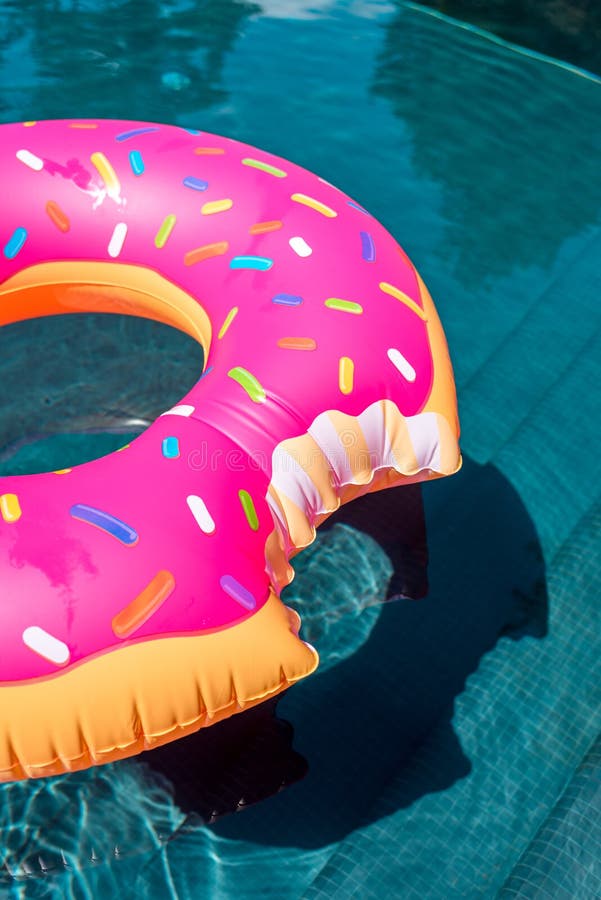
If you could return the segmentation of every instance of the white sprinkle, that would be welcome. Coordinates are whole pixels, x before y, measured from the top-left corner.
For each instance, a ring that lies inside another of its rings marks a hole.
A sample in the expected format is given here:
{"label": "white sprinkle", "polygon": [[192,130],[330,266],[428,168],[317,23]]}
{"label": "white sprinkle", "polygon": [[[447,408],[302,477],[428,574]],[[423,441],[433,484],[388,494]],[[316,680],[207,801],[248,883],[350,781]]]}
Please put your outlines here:
{"label": "white sprinkle", "polygon": [[122,249],[124,243],[128,228],[126,224],[121,222],[116,225],[110,240],[108,247],[108,252],[111,257],[114,258],[118,257]]}
{"label": "white sprinkle", "polygon": [[161,416],[170,415],[177,415],[185,417],[191,416],[195,409],[193,405],[182,404],[174,407],[161,414]]}
{"label": "white sprinkle", "polygon": [[312,253],[312,249],[303,238],[299,236],[294,237],[290,238],[289,243],[294,252],[301,257],[309,257]]}
{"label": "white sprinkle", "polygon": [[20,161],[33,170],[38,171],[42,170],[44,166],[43,160],[26,149],[17,150],[16,156]]}
{"label": "white sprinkle", "polygon": [[47,632],[39,626],[30,626],[23,631],[22,639],[26,646],[45,659],[57,665],[64,665],[69,661],[70,653],[68,646],[62,641]]}
{"label": "white sprinkle", "polygon": [[416,371],[408,361],[401,353],[398,349],[390,348],[387,353],[389,359],[405,379],[409,382],[414,382],[416,378]]}
{"label": "white sprinkle", "polygon": [[202,531],[206,534],[212,534],[215,530],[215,523],[208,510],[203,500],[198,495],[189,495],[187,498],[187,503],[197,523]]}

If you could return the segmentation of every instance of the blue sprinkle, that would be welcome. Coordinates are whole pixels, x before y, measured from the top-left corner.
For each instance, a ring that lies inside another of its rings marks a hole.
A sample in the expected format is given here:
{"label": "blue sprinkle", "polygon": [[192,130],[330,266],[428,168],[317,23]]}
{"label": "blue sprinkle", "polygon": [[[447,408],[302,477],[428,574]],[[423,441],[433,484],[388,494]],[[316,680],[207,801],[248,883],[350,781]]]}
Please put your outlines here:
{"label": "blue sprinkle", "polygon": [[192,135],[196,135],[201,134],[201,131],[200,130],[185,128],[183,130]]}
{"label": "blue sprinkle", "polygon": [[17,227],[4,247],[3,252],[5,257],[9,259],[14,259],[22,248],[27,238],[27,230],[22,227]]}
{"label": "blue sprinkle", "polygon": [[283,293],[279,293],[272,298],[272,302],[278,304],[286,306],[298,306],[303,303],[303,298],[299,296]]}
{"label": "blue sprinkle", "polygon": [[159,131],[159,127],[143,127],[118,134],[114,139],[118,142],[122,142],[136,136]]}
{"label": "blue sprinkle", "polygon": [[255,256],[235,256],[230,263],[230,268],[235,269],[253,269],[262,271],[269,270],[273,265],[273,260],[265,257]]}
{"label": "blue sprinkle", "polygon": [[169,436],[171,437],[164,438],[162,442],[162,454],[167,459],[174,459],[180,457],[179,441],[177,437]]}
{"label": "blue sprinkle", "polygon": [[207,376],[208,376],[211,371],[213,371],[214,366],[209,366],[201,375],[199,381],[203,379]]}
{"label": "blue sprinkle", "polygon": [[137,176],[141,175],[144,172],[145,168],[144,162],[140,152],[136,150],[132,150],[129,154],[130,163],[133,173]]}
{"label": "blue sprinkle", "polygon": [[82,504],[76,504],[71,507],[70,512],[71,516],[76,519],[95,526],[101,530],[114,537],[122,543],[132,547],[138,540],[138,535],[135,530],[119,519],[101,510]]}
{"label": "blue sprinkle", "polygon": [[197,191],[206,191],[208,187],[208,182],[198,178],[190,176],[183,179],[183,185]]}
{"label": "blue sprinkle", "polygon": [[363,259],[369,262],[374,262],[376,258],[376,251],[373,239],[369,233],[361,231],[360,234],[362,246],[362,255]]}
{"label": "blue sprinkle", "polygon": [[349,206],[353,207],[353,208],[358,210],[367,215],[369,215],[368,211],[366,210],[362,207],[354,202],[350,200],[347,201],[347,202]]}

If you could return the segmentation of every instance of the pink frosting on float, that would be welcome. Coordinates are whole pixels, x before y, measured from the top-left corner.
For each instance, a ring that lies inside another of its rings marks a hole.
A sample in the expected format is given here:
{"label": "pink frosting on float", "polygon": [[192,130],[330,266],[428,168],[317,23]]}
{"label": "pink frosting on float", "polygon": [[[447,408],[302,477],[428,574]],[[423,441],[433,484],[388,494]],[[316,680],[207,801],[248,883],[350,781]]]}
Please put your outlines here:
{"label": "pink frosting on float", "polygon": [[[283,440],[305,433],[321,413],[332,408],[357,417],[380,399],[391,398],[405,417],[415,416],[424,406],[432,385],[433,365],[424,318],[380,285],[391,285],[421,309],[416,273],[387,230],[344,194],[300,167],[252,147],[217,136],[144,123],[106,121],[75,123],[61,121],[0,127],[0,149],[3,201],[0,229],[0,283],[29,266],[57,260],[116,262],[150,268],[197,299],[213,323],[213,339],[203,376],[181,401],[181,414],[163,415],[126,450],[60,474],[0,478],[0,497],[18,498],[20,516],[0,518],[0,683],[44,676],[125,643],[155,636],[219,630],[243,619],[265,604],[271,583],[265,569],[265,543],[275,524],[266,499],[274,448]],[[153,589],[159,598],[152,613],[130,633],[119,634],[113,622],[133,599]],[[265,395],[257,402],[231,372],[249,372]],[[353,360],[352,388],[341,389],[340,358]],[[312,339],[316,349],[302,350],[277,345],[285,338]],[[197,261],[192,251],[215,243],[223,252]],[[238,309],[222,339],[216,336],[232,308]],[[253,229],[259,223],[282,223],[271,230]],[[240,494],[251,497],[258,523]],[[390,356],[391,347],[401,355],[401,369]],[[162,246],[156,246],[160,227],[167,236]],[[61,227],[56,215],[65,216],[69,227]],[[200,147],[224,152],[196,153]]]}

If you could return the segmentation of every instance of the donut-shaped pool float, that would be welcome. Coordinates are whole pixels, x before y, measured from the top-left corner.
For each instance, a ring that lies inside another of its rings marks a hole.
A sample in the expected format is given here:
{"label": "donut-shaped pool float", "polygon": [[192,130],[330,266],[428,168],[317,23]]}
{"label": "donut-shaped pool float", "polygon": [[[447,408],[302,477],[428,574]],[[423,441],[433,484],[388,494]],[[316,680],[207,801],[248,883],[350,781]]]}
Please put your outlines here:
{"label": "donut-shaped pool float", "polygon": [[238,142],[202,132],[142,122],[70,120],[0,126],[0,324],[66,312],[111,312],[151,318],[178,328],[201,342],[205,369],[194,387],[126,448],[103,458],[59,472],[0,478],[0,781],[52,775],[123,758],[208,726],[280,692],[316,669],[318,653],[299,637],[299,617],[279,600],[293,573],[288,559],[314,540],[315,528],[344,502],[370,491],[455,473],[460,464],[455,389],[444,333],[426,288],[397,242],[361,205],[299,166]]}

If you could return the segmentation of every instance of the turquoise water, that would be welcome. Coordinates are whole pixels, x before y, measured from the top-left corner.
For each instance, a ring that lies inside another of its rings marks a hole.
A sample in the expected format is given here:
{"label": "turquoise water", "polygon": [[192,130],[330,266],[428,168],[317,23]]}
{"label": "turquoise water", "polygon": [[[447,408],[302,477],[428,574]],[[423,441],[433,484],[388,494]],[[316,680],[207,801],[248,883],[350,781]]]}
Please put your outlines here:
{"label": "turquoise water", "polygon": [[[425,276],[443,319],[455,364],[466,462],[460,475],[413,492],[389,492],[342,518],[295,561],[299,576],[287,592],[325,658],[323,669],[270,708],[138,759],[58,779],[0,787],[0,897],[301,898],[599,897],[600,891],[601,670],[600,409],[601,87],[597,78],[508,46],[410,4],[362,0],[306,4],[298,0],[260,2],[0,2],[0,120],[5,121],[60,116],[123,116],[176,122],[252,142],[312,169],[362,201],[398,238]],[[184,391],[199,369],[198,351],[186,338],[159,326],[112,317],[68,317],[0,330],[0,463],[3,473],[64,465],[117,447]],[[427,589],[423,522],[429,556],[427,597],[382,602],[389,592],[421,596]]]}

